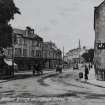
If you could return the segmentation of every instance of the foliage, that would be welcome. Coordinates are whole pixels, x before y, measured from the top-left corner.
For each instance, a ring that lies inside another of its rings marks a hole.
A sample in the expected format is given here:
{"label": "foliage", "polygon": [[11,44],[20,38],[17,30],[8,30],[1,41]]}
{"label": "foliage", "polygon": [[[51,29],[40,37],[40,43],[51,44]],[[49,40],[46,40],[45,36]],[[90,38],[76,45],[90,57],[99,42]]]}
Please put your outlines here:
{"label": "foliage", "polygon": [[14,14],[18,13],[19,14],[20,14],[19,10],[15,5],[13,0],[0,0],[0,23],[6,23],[10,21],[12,19],[14,19]]}
{"label": "foliage", "polygon": [[86,62],[93,62],[94,54],[94,49],[89,49],[88,52],[83,53],[82,56]]}
{"label": "foliage", "polygon": [[13,0],[0,0],[0,48],[5,48],[12,45],[12,30],[13,32],[11,25],[9,23],[10,20],[13,19],[14,19],[14,15],[16,14],[20,14],[19,10],[15,5]]}
{"label": "foliage", "polygon": [[92,62],[93,62],[94,54],[94,49],[89,49],[88,51],[89,57],[89,61]]}
{"label": "foliage", "polygon": [[84,57],[85,62],[89,62],[89,56],[87,52],[86,52],[82,54],[83,59]]}

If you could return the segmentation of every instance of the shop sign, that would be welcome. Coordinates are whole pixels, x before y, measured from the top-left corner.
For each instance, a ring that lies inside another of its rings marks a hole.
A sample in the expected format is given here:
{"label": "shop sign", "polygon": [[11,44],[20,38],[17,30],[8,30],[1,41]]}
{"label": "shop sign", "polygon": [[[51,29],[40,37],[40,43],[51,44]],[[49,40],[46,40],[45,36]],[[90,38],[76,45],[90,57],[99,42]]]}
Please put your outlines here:
{"label": "shop sign", "polygon": [[97,43],[97,49],[105,49],[105,43]]}

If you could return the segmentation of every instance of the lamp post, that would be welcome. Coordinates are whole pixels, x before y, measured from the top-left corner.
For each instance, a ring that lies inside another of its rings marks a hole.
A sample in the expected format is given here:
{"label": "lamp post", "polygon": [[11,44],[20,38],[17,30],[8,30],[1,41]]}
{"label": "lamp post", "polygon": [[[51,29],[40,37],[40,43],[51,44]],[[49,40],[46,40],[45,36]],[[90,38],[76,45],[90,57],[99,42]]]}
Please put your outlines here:
{"label": "lamp post", "polygon": [[10,75],[14,76],[14,34],[12,32],[12,74]]}

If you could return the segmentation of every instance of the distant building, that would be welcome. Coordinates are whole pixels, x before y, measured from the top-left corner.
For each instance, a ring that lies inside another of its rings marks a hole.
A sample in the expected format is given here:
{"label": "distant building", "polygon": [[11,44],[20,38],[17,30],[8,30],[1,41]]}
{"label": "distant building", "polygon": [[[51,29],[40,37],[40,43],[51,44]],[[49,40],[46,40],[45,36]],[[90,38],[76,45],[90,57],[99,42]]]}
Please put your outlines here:
{"label": "distant building", "polygon": [[14,59],[15,63],[17,63],[20,70],[21,69],[27,70],[31,69],[32,66],[36,63],[41,63],[42,59],[42,50],[43,42],[43,38],[40,37],[36,34],[34,34],[34,30],[29,27],[25,27],[27,28],[24,30],[18,29],[14,29],[13,32],[14,37],[13,38],[14,42],[13,47],[14,45],[13,50],[13,51],[12,50],[12,48],[7,48],[6,55],[9,57],[7,58],[12,58],[12,52],[13,52]]}
{"label": "distant building", "polygon": [[56,47],[55,43],[54,43],[50,41],[51,42],[44,42],[43,45],[43,56],[45,63],[45,68],[55,68],[58,63],[59,65],[62,61],[62,54],[61,50]]}
{"label": "distant building", "polygon": [[69,50],[65,55],[64,57],[64,61],[68,63],[69,66],[73,66],[72,65],[77,63],[78,64],[82,63],[83,62],[83,58],[81,56],[84,52],[88,52],[87,51],[86,47],[81,48],[80,40],[79,39],[79,44],[78,48]]}
{"label": "distant building", "polygon": [[95,37],[95,44],[94,51],[95,49],[94,53],[95,51],[94,56],[94,65],[95,69],[96,77],[98,80],[105,80],[105,0],[99,5],[100,6],[95,7],[94,14],[94,23]]}

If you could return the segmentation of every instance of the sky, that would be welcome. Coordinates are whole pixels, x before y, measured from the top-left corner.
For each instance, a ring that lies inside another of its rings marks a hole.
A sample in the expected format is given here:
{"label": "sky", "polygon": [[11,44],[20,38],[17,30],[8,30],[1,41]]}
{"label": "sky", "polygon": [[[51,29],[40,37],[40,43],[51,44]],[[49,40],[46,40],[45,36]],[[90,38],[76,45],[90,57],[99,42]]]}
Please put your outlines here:
{"label": "sky", "polygon": [[20,9],[21,15],[15,15],[15,19],[12,21],[11,22],[12,26],[15,28],[25,29],[26,26],[29,26],[35,29],[35,33],[36,33],[43,38],[44,38],[44,41],[51,41],[55,43],[56,43],[57,47],[61,49],[62,50],[64,45],[64,48],[65,52],[66,52],[71,49],[77,48],[78,46],[79,38],[81,42],[81,46],[85,46],[88,48],[93,48],[94,46],[94,37],[95,39],[94,30],[94,7],[99,5],[103,0],[14,0],[15,3],[18,8]]}

